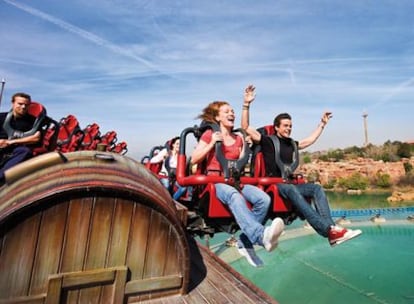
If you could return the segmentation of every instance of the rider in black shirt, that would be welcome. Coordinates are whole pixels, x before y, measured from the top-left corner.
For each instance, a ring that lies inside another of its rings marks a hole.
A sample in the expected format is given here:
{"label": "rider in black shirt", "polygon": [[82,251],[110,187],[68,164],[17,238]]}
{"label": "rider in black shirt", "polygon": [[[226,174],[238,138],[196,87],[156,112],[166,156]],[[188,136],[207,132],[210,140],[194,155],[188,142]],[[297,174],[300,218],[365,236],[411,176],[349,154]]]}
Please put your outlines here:
{"label": "rider in black shirt", "polygon": [[31,96],[25,93],[17,93],[12,96],[12,109],[7,113],[0,113],[0,185],[5,182],[4,172],[13,166],[31,157],[32,153],[31,147],[35,144],[40,142],[41,138],[41,134],[40,130],[31,130],[33,129],[36,118],[28,113],[28,108],[31,102]]}
{"label": "rider in black shirt", "polygon": [[[292,121],[291,116],[287,113],[281,113],[275,117],[273,125],[275,135],[264,135],[254,128],[249,125],[249,108],[251,103],[255,98],[255,87],[251,85],[245,89],[242,117],[242,127],[250,135],[253,142],[260,144],[264,159],[266,172],[266,176],[281,177],[288,181],[292,176],[299,163],[299,159],[298,150],[308,147],[314,143],[319,137],[332,115],[329,111],[324,113],[318,126],[308,137],[298,142],[291,139]],[[328,239],[331,246],[337,245],[361,234],[361,230],[353,230],[337,226],[332,219],[328,201],[322,187],[318,184],[309,183],[295,184],[287,182],[288,183],[281,183],[277,185],[279,193],[282,197],[289,200],[297,211],[305,218],[318,234]],[[311,197],[315,206],[313,206],[306,201],[304,197]]]}

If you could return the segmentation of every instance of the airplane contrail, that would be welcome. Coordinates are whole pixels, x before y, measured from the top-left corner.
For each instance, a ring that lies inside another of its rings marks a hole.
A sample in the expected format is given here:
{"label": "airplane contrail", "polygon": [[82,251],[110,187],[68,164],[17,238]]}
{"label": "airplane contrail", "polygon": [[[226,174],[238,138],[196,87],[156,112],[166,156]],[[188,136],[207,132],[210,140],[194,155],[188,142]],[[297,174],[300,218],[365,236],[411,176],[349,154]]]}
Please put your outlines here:
{"label": "airplane contrail", "polygon": [[128,50],[120,47],[92,33],[75,26],[36,9],[23,4],[17,3],[11,0],[2,0],[9,4],[34,16],[38,17],[51,23],[65,30],[73,33],[81,37],[94,43],[95,44],[106,48],[117,54],[125,56],[144,64],[147,67],[160,73],[165,74],[156,66],[150,62],[138,56],[133,54]]}
{"label": "airplane contrail", "polygon": [[406,88],[412,86],[414,83],[414,78],[411,78],[401,83],[391,90],[387,95],[382,98],[378,102],[374,104],[371,108],[374,108],[389,102],[392,98],[398,94]]}

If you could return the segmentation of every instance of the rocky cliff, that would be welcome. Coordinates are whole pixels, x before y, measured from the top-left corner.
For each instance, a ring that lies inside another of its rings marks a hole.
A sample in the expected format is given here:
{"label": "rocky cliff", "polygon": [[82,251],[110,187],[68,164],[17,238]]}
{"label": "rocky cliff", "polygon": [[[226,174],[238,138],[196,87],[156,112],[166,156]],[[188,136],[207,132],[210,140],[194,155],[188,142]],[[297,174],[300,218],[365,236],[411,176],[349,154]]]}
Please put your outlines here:
{"label": "rocky cliff", "polygon": [[410,159],[406,159],[396,162],[390,162],[376,161],[372,159],[360,158],[347,161],[331,162],[327,162],[316,160],[310,163],[300,165],[297,171],[305,176],[305,177],[318,176],[319,181],[322,185],[327,183],[334,178],[336,179],[349,177],[357,172],[369,178],[376,176],[377,173],[384,174],[389,174],[393,183],[395,183],[401,177],[405,175],[404,163],[409,161],[414,168],[414,156]]}
{"label": "rocky cliff", "polygon": [[[393,183],[397,182],[400,178],[406,174],[404,167],[404,162],[409,162],[414,168],[414,156],[410,159],[404,159],[398,162],[391,162],[375,161],[372,159],[359,158],[354,160],[338,162],[326,162],[317,160],[307,164],[302,164],[297,171],[302,174],[308,179],[317,176],[319,182],[323,185],[333,179],[346,178],[358,172],[358,173],[371,179],[379,173],[382,174],[389,174]],[[408,189],[398,190],[394,190],[391,196],[387,200],[391,203],[397,204],[404,201],[413,202],[414,200],[414,189],[410,188]]]}

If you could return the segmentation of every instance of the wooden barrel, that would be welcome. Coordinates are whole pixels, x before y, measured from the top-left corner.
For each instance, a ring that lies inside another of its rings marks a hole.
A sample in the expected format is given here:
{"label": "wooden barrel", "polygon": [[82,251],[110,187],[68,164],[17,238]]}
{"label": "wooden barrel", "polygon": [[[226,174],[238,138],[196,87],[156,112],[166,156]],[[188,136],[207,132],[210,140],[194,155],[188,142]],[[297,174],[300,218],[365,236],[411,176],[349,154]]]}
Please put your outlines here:
{"label": "wooden barrel", "polygon": [[40,156],[20,164],[6,172],[7,184],[0,189],[0,303],[130,303],[175,294],[187,293],[190,266],[189,247],[183,222],[185,216],[178,211],[170,195],[153,174],[142,165],[130,158],[112,153],[92,151],[82,151],[64,154],[55,152]]}

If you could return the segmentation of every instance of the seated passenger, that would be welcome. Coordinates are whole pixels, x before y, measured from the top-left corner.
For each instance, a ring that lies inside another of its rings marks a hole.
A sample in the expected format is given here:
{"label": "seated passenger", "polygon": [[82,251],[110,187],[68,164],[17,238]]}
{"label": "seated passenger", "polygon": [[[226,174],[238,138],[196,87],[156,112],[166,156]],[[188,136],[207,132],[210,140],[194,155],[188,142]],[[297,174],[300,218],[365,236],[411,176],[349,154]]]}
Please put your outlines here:
{"label": "seated passenger", "polygon": [[[150,163],[158,163],[163,162],[163,165],[161,169],[160,174],[166,176],[160,178],[161,183],[173,194],[173,199],[177,200],[183,196],[187,190],[187,187],[182,187],[177,183],[175,178],[176,174],[177,158],[179,152],[179,148],[180,142],[179,137],[174,137],[168,144],[168,148],[163,149],[156,155],[150,159]],[[177,190],[173,191],[175,187]]]}
{"label": "seated passenger", "polygon": [[[32,156],[32,149],[33,145],[40,142],[41,138],[41,133],[39,129],[29,135],[25,135],[24,133],[30,131],[34,126],[36,118],[28,114],[28,108],[31,102],[31,96],[25,93],[17,93],[12,96],[12,110],[8,113],[0,113],[0,185],[5,182],[4,172],[13,166],[26,160]],[[7,130],[12,130],[14,134],[8,134]]]}
{"label": "seated passenger", "polygon": [[[308,137],[298,142],[294,141],[290,137],[292,126],[291,116],[286,113],[278,114],[274,120],[275,135],[263,135],[254,128],[249,125],[249,107],[255,98],[255,87],[252,84],[245,89],[242,116],[242,128],[245,129],[255,143],[259,143],[264,157],[266,176],[277,177],[282,177],[289,180],[293,173],[291,165],[295,160],[295,156],[298,157],[298,149],[303,149],[310,146],[318,139],[329,120],[332,116],[330,112],[325,112],[322,117],[317,129]],[[321,186],[317,184],[309,183],[299,184],[285,183],[281,183],[277,185],[279,193],[282,197],[289,200],[295,208],[321,236],[328,238],[330,245],[333,246],[344,242],[361,234],[361,230],[352,230],[336,226],[332,218],[327,198]],[[315,205],[315,209],[306,201],[304,197],[312,197]]]}
{"label": "seated passenger", "polygon": [[[229,208],[241,230],[241,234],[237,247],[241,255],[245,256],[250,264],[257,267],[264,264],[255,253],[253,246],[255,244],[262,246],[269,252],[276,248],[279,237],[283,231],[284,227],[283,219],[278,218],[274,219],[270,226],[264,227],[263,222],[267,214],[270,204],[270,197],[260,189],[252,185],[244,185],[240,191],[231,185],[224,183],[215,183],[215,189],[217,198],[225,205]],[[222,175],[223,171],[215,153],[215,148],[216,142],[221,141],[223,154],[226,159],[238,160],[242,151],[243,145],[243,139],[232,132],[234,125],[235,115],[233,110],[229,103],[224,101],[216,101],[209,104],[198,117],[208,123],[213,123],[218,124],[220,128],[220,132],[214,132],[210,129],[204,131],[192,154],[191,159],[192,164],[199,164],[206,160],[207,164],[207,175]],[[247,201],[253,205],[251,211],[247,204]]]}

